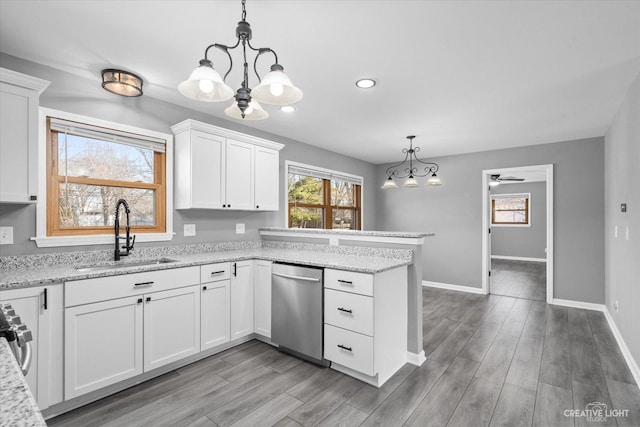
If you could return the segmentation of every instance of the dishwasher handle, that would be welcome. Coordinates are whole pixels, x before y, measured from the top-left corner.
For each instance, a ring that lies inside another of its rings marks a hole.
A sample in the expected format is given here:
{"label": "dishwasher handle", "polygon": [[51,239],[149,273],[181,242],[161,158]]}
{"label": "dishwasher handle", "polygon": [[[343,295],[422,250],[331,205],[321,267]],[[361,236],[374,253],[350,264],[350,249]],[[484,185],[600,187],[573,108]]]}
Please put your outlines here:
{"label": "dishwasher handle", "polygon": [[272,271],[272,275],[289,279],[304,281],[311,282],[319,282],[322,281],[318,278],[307,277],[301,276],[291,275],[273,272]]}

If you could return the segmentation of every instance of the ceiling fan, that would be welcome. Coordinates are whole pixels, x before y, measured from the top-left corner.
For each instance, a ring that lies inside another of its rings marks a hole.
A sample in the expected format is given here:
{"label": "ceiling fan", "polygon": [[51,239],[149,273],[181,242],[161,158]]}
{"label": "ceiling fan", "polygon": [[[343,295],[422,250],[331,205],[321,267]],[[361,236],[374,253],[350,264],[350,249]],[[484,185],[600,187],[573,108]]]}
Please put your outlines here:
{"label": "ceiling fan", "polygon": [[500,174],[494,174],[490,175],[490,181],[489,185],[493,186],[498,185],[502,182],[521,182],[525,180],[524,178],[519,178],[512,176],[507,176],[503,177],[502,178]]}

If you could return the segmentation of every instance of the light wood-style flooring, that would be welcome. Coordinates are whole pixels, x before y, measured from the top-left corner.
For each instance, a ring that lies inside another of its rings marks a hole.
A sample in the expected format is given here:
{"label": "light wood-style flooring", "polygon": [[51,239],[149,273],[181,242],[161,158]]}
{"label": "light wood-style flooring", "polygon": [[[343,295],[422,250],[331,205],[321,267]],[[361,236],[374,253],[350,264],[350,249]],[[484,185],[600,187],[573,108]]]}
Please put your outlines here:
{"label": "light wood-style flooring", "polygon": [[491,259],[490,291],[493,294],[542,301],[546,301],[546,262],[537,262],[513,260]]}
{"label": "light wood-style flooring", "polygon": [[[602,313],[547,305],[543,302],[495,295],[487,296],[428,288],[423,288],[425,361],[421,367],[406,365],[380,389],[375,388],[330,369],[323,369],[281,353],[269,345],[254,340],[48,421],[51,426],[356,426],[523,426],[640,425],[640,393]],[[608,409],[629,409],[629,415],[591,424],[584,418],[565,417],[564,410],[581,409],[594,402],[605,404]]]}

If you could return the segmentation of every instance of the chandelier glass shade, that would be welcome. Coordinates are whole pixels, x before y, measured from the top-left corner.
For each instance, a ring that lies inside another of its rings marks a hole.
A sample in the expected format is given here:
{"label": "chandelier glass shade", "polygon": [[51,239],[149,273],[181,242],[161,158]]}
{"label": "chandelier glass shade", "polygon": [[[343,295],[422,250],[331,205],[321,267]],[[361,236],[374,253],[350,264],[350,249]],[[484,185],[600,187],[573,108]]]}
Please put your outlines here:
{"label": "chandelier glass shade", "polygon": [[[246,20],[246,0],[242,0],[242,17],[236,28],[237,41],[231,46],[215,43],[208,46],[205,50],[204,59],[200,60],[199,65],[191,74],[188,79],[178,85],[179,92],[188,98],[206,102],[223,102],[235,97],[235,108],[230,107],[225,110],[226,114],[234,118],[249,120],[259,120],[266,119],[268,115],[256,101],[266,104],[281,106],[294,104],[304,98],[301,90],[292,84],[291,80],[284,72],[284,68],[279,64],[277,55],[273,49],[267,47],[257,48],[251,45],[252,33],[250,25]],[[239,88],[235,91],[225,82],[233,67],[233,60],[229,50],[242,47],[243,61],[243,79]],[[216,48],[226,53],[229,60],[229,68],[223,77],[215,69],[213,63],[208,57],[209,51],[212,47]],[[269,72],[261,79],[256,67],[259,57],[266,53],[272,53],[276,61],[271,67]],[[253,69],[259,82],[258,86],[253,89],[249,88],[249,66],[247,62],[247,47],[251,51],[257,52],[253,64]]]}
{"label": "chandelier glass shade", "polygon": [[410,142],[410,147],[402,150],[405,155],[403,161],[397,164],[390,166],[386,171],[387,178],[381,188],[388,189],[399,188],[393,179],[405,179],[402,185],[408,188],[414,188],[419,186],[416,177],[429,177],[425,183],[425,186],[439,186],[443,184],[437,174],[439,167],[436,163],[423,161],[418,158],[416,153],[420,151],[420,147],[413,147],[413,140],[415,136],[411,135],[406,137]]}

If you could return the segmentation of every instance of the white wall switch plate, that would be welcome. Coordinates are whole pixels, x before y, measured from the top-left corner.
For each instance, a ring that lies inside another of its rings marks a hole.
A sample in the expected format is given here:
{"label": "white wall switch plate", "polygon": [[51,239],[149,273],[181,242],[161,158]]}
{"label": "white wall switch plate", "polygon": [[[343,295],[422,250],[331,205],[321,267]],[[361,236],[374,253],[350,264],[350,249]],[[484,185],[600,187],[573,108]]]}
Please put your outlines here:
{"label": "white wall switch plate", "polygon": [[243,223],[239,223],[237,224],[236,225],[236,234],[244,234],[245,232],[245,224]]}
{"label": "white wall switch plate", "polygon": [[184,224],[184,236],[195,236],[196,234],[196,225],[194,224]]}
{"label": "white wall switch plate", "polygon": [[13,227],[0,227],[0,245],[6,245],[13,244]]}

